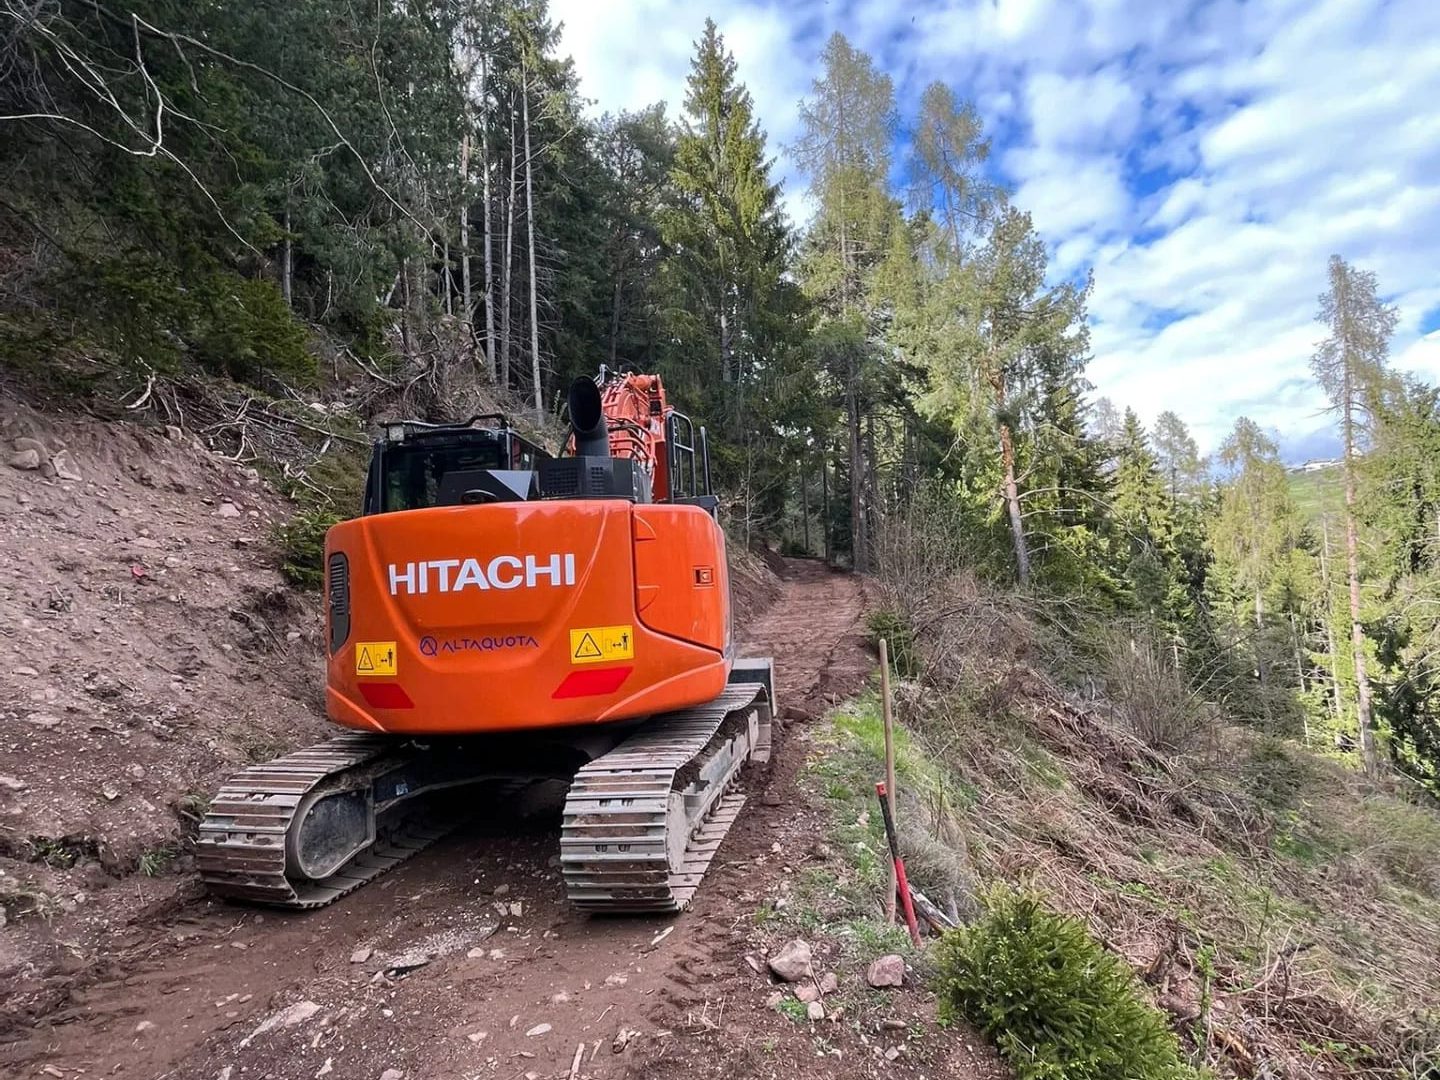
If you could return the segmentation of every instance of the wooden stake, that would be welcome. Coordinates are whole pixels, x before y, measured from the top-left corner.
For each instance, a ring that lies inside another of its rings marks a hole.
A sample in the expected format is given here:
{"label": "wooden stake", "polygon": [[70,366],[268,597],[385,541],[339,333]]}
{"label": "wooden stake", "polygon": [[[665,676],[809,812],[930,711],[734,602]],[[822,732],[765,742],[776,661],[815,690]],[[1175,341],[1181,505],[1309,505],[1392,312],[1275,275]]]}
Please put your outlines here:
{"label": "wooden stake", "polygon": [[[886,786],[886,798],[891,818],[895,817],[895,792],[896,788],[893,743],[893,720],[889,673],[888,642],[882,638],[879,643],[881,670],[881,684]],[[896,904],[898,885],[894,863],[892,859],[885,912],[886,922],[894,923],[896,916]]]}

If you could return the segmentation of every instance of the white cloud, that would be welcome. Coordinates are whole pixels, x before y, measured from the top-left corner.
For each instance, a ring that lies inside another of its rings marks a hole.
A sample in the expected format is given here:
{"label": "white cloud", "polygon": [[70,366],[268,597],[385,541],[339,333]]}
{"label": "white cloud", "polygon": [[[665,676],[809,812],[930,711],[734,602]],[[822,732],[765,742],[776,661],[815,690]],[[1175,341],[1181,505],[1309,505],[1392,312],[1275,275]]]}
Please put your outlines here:
{"label": "white cloud", "polygon": [[[1426,315],[1440,306],[1434,256],[1440,237],[1440,3],[1430,0],[932,0],[793,1],[719,0],[709,9],[738,59],[775,153],[797,135],[796,103],[808,90],[825,37],[840,29],[894,76],[902,109],[912,109],[925,83],[939,78],[976,104],[997,141],[994,160],[1052,248],[1052,273],[1068,278],[1094,267],[1092,378],[1099,390],[1150,419],[1168,407],[1190,420],[1202,442],[1213,447],[1241,412],[1297,443],[1324,423],[1307,364],[1322,329],[1312,320],[1332,251],[1373,272],[1400,310],[1394,366],[1440,382],[1440,331],[1423,334]],[[606,109],[635,108],[661,98],[678,114],[691,50],[704,16],[689,5],[648,0],[616,5],[556,0],[551,11],[568,23],[562,47],[574,53],[584,92]],[[804,216],[802,188],[783,155],[778,164],[793,217]]]}
{"label": "white cloud", "polygon": [[1141,117],[1141,96],[1119,68],[1113,65],[1089,75],[1065,75],[1054,72],[1040,72],[1025,82],[1025,93],[1034,142],[1042,147],[1114,145],[1125,142],[1133,135]]}
{"label": "white cloud", "polygon": [[[551,0],[551,17],[564,24],[560,48],[574,58],[582,96],[596,101],[595,112],[635,110],[664,100],[671,118],[681,117],[694,45],[704,30],[704,10],[662,0],[637,0],[623,4],[597,3],[593,0]],[[777,178],[784,180],[784,204],[793,221],[803,221],[809,215],[802,185],[782,150],[798,136],[798,102],[809,90],[816,60],[797,39],[796,10],[738,1],[713,7],[710,14],[735,57],[739,76],[751,93],[757,113],[769,137],[769,150],[776,159]]]}

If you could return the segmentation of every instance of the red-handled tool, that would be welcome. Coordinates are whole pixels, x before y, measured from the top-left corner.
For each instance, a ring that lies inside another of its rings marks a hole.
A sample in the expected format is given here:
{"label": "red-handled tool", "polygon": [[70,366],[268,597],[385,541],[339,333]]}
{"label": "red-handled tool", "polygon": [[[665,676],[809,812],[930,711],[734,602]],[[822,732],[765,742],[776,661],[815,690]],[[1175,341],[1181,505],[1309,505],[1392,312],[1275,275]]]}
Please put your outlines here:
{"label": "red-handled tool", "polygon": [[897,836],[887,796],[886,784],[882,781],[876,784],[876,790],[879,797],[889,847],[895,869],[897,888],[903,911],[912,941],[918,947],[922,945],[903,861],[899,852]]}

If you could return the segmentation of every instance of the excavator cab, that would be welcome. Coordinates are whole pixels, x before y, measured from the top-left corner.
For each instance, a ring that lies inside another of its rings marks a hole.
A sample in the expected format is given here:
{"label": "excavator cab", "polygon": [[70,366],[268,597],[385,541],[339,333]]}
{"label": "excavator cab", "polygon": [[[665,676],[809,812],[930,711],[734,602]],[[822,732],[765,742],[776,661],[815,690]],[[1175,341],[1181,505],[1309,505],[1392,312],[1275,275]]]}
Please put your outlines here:
{"label": "excavator cab", "polygon": [[365,515],[450,506],[527,500],[537,495],[537,468],[552,455],[519,434],[502,413],[473,416],[462,424],[442,425],[405,421],[382,424],[382,437],[373,446],[362,511]]}

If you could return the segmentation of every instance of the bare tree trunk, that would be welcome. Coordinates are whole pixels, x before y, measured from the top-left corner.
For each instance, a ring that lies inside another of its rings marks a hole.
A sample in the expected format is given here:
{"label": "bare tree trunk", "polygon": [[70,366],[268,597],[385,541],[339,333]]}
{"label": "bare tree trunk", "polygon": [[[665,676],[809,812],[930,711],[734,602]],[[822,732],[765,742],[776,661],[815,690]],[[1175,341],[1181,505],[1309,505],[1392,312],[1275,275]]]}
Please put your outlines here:
{"label": "bare tree trunk", "polygon": [[1361,598],[1358,565],[1358,538],[1354,507],[1356,498],[1352,458],[1351,440],[1347,438],[1345,495],[1346,513],[1346,549],[1351,625],[1351,641],[1354,657],[1357,698],[1357,725],[1364,766],[1367,773],[1374,774],[1378,768],[1371,718],[1371,692],[1366,669],[1363,628],[1361,621]]}
{"label": "bare tree trunk", "polygon": [[1361,600],[1358,564],[1358,535],[1355,510],[1356,495],[1353,366],[1347,355],[1344,365],[1343,433],[1344,451],[1346,526],[1346,551],[1351,623],[1351,636],[1357,688],[1357,726],[1365,771],[1373,775],[1377,769],[1371,713],[1371,692],[1366,669],[1363,628],[1361,622]]}
{"label": "bare tree trunk", "polygon": [[865,518],[862,491],[864,480],[864,465],[862,455],[861,426],[858,396],[858,374],[855,370],[855,362],[852,357],[848,407],[850,486],[850,500],[852,567],[858,574],[868,571],[868,546],[865,534]]}
{"label": "bare tree trunk", "polygon": [[732,342],[732,331],[730,323],[728,307],[728,298],[725,294],[726,290],[722,287],[722,297],[719,315],[719,338],[720,358],[722,370],[722,382],[732,382],[731,364]]}
{"label": "bare tree trunk", "polygon": [[824,556],[827,566],[831,563],[833,556],[830,525],[829,468],[827,451],[821,462],[822,498],[822,529],[824,552]]}
{"label": "bare tree trunk", "polygon": [[483,222],[484,256],[485,354],[490,377],[493,381],[497,375],[495,347],[493,266],[492,247],[492,217],[490,163],[488,136],[488,101],[486,89],[488,78],[488,57],[484,57],[481,66],[481,103],[485,113],[481,119],[481,164],[483,176]]}
{"label": "bare tree trunk", "polygon": [[[466,337],[467,347],[473,356],[475,339],[473,321],[472,287],[470,257],[470,215],[469,186],[470,134],[468,129],[462,134],[461,153],[461,177],[463,194],[459,217],[459,227],[461,286],[461,321]],[[467,109],[467,126],[470,120]]]}
{"label": "bare tree trunk", "polygon": [[800,468],[800,478],[802,513],[803,545],[806,555],[810,556],[810,528],[808,498],[808,474],[803,461]]}
{"label": "bare tree trunk", "polygon": [[1031,574],[1030,560],[1024,528],[1015,467],[1016,459],[1012,434],[1009,424],[1002,422],[1000,426],[1001,451],[1004,474],[1004,497],[1011,529],[1017,564],[1017,579],[1021,586],[1028,585]]}
{"label": "bare tree trunk", "polygon": [[1332,597],[1332,581],[1329,568],[1330,549],[1328,515],[1322,518],[1322,531],[1323,543],[1321,557],[1321,566],[1326,598],[1325,627],[1331,662],[1332,686],[1332,704],[1337,730],[1343,723],[1342,695],[1339,671],[1338,646],[1334,630],[1334,607]]}
{"label": "bare tree trunk", "polygon": [[518,185],[518,153],[512,100],[511,109],[511,121],[509,193],[506,206],[504,257],[501,279],[501,323],[499,349],[500,353],[500,385],[508,391],[510,384],[511,302],[511,292],[513,272],[513,250],[515,215],[515,203]]}
{"label": "bare tree trunk", "polygon": [[1264,603],[1262,591],[1257,587],[1254,597],[1254,614],[1256,630],[1256,647],[1255,651],[1257,678],[1261,687],[1266,686],[1268,678],[1267,666],[1262,651],[1262,643],[1260,635],[1264,626]]}
{"label": "bare tree trunk", "polygon": [[865,481],[863,496],[865,519],[865,532],[867,540],[867,560],[870,553],[868,549],[870,538],[874,535],[873,531],[878,510],[879,502],[876,468],[877,456],[875,447],[874,416],[873,411],[865,417],[865,447],[864,451]]}
{"label": "bare tree trunk", "polygon": [[410,323],[411,309],[411,290],[409,260],[402,260],[399,275],[401,286],[401,327],[402,349],[407,361],[413,360],[414,356]]}
{"label": "bare tree trunk", "polygon": [[283,243],[282,264],[282,294],[287,307],[293,307],[293,253],[291,231],[291,219],[288,201],[284,214],[283,224],[285,235]]}
{"label": "bare tree trunk", "polygon": [[442,242],[442,257],[441,284],[443,292],[443,310],[447,316],[453,316],[453,299],[454,287],[449,239],[447,235]]}
{"label": "bare tree trunk", "polygon": [[535,239],[530,130],[528,116],[528,73],[522,68],[522,107],[524,135],[526,211],[527,215],[529,299],[530,327],[534,404],[537,422],[543,423],[544,418],[541,362],[539,348]]}
{"label": "bare tree trunk", "polygon": [[616,366],[618,342],[618,334],[621,316],[622,284],[620,268],[616,266],[613,290],[609,350],[609,364],[612,369]]}
{"label": "bare tree trunk", "polygon": [[[1293,653],[1296,666],[1298,685],[1302,695],[1307,691],[1307,680],[1296,617],[1293,611],[1289,615]],[[1302,732],[1304,744],[1308,746],[1310,736],[1308,722],[1308,710],[1302,708],[1301,712],[1302,724]]]}

